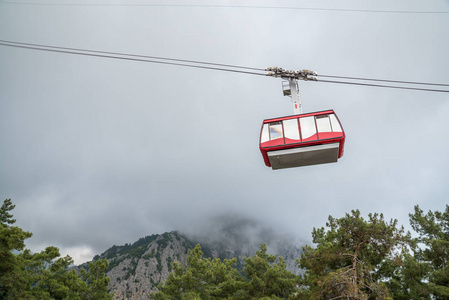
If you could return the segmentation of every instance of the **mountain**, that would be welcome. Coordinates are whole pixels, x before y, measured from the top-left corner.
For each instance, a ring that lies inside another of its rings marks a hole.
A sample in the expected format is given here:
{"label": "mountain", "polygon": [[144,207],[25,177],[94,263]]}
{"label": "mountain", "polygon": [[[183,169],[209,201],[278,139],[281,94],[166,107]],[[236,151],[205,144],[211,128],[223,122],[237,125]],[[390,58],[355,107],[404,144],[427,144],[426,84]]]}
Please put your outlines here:
{"label": "mountain", "polygon": [[[237,257],[238,261],[237,268],[243,271],[244,257],[253,256],[259,248],[260,243],[266,243],[269,253],[281,256],[285,259],[289,270],[296,274],[301,273],[296,264],[296,259],[300,257],[300,247],[296,245],[289,239],[280,234],[250,222],[243,224],[222,224],[210,232],[194,235],[187,235],[174,231],[161,234],[156,234],[142,238],[131,244],[126,244],[122,246],[113,246],[100,255],[94,257],[94,261],[100,258],[107,258],[109,262],[107,273],[111,280],[109,288],[114,294],[116,299],[151,299],[150,294],[157,291],[157,286],[165,281],[172,268],[173,262],[177,261],[185,265],[189,250],[199,243],[206,257],[217,257],[221,259]],[[87,263],[78,267],[85,267]]]}

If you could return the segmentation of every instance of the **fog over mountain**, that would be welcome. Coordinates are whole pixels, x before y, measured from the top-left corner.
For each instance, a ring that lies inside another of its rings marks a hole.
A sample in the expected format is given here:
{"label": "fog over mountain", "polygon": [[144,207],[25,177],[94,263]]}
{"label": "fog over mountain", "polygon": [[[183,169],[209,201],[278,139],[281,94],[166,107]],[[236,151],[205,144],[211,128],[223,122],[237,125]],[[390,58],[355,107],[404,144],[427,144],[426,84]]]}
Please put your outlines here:
{"label": "fog over mountain", "polygon": [[191,241],[202,241],[210,245],[224,249],[229,248],[237,249],[242,253],[247,255],[255,253],[260,247],[260,243],[266,243],[269,253],[281,255],[282,249],[295,247],[299,249],[307,243],[300,240],[298,236],[294,236],[290,233],[285,232],[280,229],[257,220],[250,218],[237,215],[221,215],[209,219],[198,227],[191,228],[187,231],[180,230],[180,232],[185,234]]}

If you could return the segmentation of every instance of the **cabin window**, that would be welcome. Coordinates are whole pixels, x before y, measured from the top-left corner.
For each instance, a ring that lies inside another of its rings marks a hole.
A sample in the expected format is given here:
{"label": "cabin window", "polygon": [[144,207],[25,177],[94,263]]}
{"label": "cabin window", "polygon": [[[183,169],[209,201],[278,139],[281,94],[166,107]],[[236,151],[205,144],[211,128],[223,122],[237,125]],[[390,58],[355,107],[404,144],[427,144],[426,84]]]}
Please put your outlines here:
{"label": "cabin window", "polygon": [[300,122],[302,139],[304,140],[309,138],[315,135],[316,133],[315,119],[314,116],[308,116],[310,117],[306,117],[300,118]]}
{"label": "cabin window", "polygon": [[340,124],[338,120],[334,114],[331,114],[329,115],[330,119],[333,133],[334,132],[343,132],[343,131]]}
{"label": "cabin window", "polygon": [[274,122],[269,124],[269,132],[270,140],[278,139],[283,137],[282,123],[280,122]]}
{"label": "cabin window", "polygon": [[285,138],[288,139],[295,140],[299,141],[300,139],[299,134],[298,119],[295,118],[295,119],[284,120],[283,122],[284,134]]}
{"label": "cabin window", "polygon": [[322,115],[320,116],[316,116],[316,122],[318,130],[318,132],[332,132],[332,130],[330,120],[328,115]]}
{"label": "cabin window", "polygon": [[262,129],[261,136],[261,143],[263,143],[269,141],[269,134],[268,125],[270,124],[264,124]]}

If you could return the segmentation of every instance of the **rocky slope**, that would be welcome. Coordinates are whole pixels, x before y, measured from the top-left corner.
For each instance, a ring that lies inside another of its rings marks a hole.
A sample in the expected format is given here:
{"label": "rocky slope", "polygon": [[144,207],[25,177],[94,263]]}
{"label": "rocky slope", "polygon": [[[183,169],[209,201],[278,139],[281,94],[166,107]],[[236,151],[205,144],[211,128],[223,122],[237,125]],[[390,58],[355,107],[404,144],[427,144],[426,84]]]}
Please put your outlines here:
{"label": "rocky slope", "polygon": [[107,250],[102,254],[93,259],[107,258],[109,262],[109,268],[106,275],[111,278],[109,288],[114,294],[116,299],[151,299],[150,294],[157,291],[157,285],[166,280],[170,271],[171,271],[173,262],[177,261],[185,264],[187,260],[188,250],[194,246],[187,239],[175,232],[172,232],[159,235],[154,235],[143,238],[132,244],[127,244],[123,246],[114,246]]}
{"label": "rocky slope", "polygon": [[284,257],[288,265],[288,269],[294,273],[299,275],[299,270],[296,265],[296,259],[300,257],[300,249],[287,239],[280,237],[273,232],[265,231],[261,232],[252,230],[249,238],[248,233],[237,232],[234,228],[228,226],[226,230],[222,230],[211,237],[188,236],[189,238],[175,231],[158,235],[153,235],[142,238],[134,243],[121,246],[113,246],[100,255],[93,258],[107,258],[110,264],[107,273],[111,280],[109,288],[114,294],[116,299],[151,299],[150,294],[157,291],[157,286],[166,280],[174,262],[177,261],[185,265],[187,260],[188,250],[193,248],[199,242],[206,257],[232,258],[237,256],[238,260],[237,269],[242,270],[245,256],[253,256],[259,248],[260,243],[266,243],[268,247],[268,252]]}

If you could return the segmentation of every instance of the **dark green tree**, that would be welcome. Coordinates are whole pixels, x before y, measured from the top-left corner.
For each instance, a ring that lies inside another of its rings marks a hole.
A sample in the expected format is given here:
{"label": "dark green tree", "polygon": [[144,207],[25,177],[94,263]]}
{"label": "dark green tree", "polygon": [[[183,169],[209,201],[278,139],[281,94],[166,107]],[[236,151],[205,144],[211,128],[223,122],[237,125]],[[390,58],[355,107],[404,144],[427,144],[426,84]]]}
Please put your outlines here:
{"label": "dark green tree", "polygon": [[233,267],[236,263],[236,259],[226,260],[222,262],[219,258],[212,259],[203,257],[203,253],[199,244],[189,252],[187,267],[177,262],[173,262],[173,270],[164,284],[159,287],[159,291],[153,295],[156,300],[175,299],[225,299],[230,298],[244,288],[245,283],[235,268]]}
{"label": "dark green tree", "polygon": [[386,263],[383,265],[384,273],[389,274],[386,284],[393,298],[397,300],[406,300],[417,299],[415,300],[431,299],[428,290],[426,282],[427,271],[427,266],[419,262],[408,250],[404,250],[396,260],[390,261],[390,265]]}
{"label": "dark green tree", "polygon": [[236,257],[230,260],[225,259],[223,262],[219,259],[203,258],[203,252],[198,244],[189,254],[187,267],[175,262],[173,266],[173,270],[164,284],[159,287],[159,291],[153,295],[156,300],[175,299],[246,299],[285,299],[294,294],[298,281],[298,277],[292,273],[286,270],[286,264],[284,259],[275,255],[268,255],[266,245],[261,243],[261,249],[252,257],[245,259],[244,277],[239,273],[235,267],[237,261]]}
{"label": "dark green tree", "polygon": [[430,296],[435,299],[449,299],[449,270],[448,266],[449,260],[449,205],[446,205],[446,209],[442,212],[436,211],[434,212],[430,211],[425,215],[418,205],[414,207],[414,213],[409,215],[412,228],[419,234],[416,242],[421,243],[426,247],[416,249],[415,256],[417,262],[414,264],[424,271],[426,275],[416,279],[415,284],[425,288]]}
{"label": "dark green tree", "polygon": [[265,244],[261,244],[259,249],[253,257],[245,258],[244,274],[250,280],[246,290],[245,299],[287,299],[296,292],[299,277],[286,269],[286,263],[284,258],[267,254],[267,248]]}
{"label": "dark green tree", "polygon": [[16,221],[10,213],[16,206],[12,204],[11,199],[6,199],[0,208],[0,299],[6,299],[7,295],[13,292],[20,294],[23,293],[27,283],[23,279],[23,272],[24,264],[18,256],[13,254],[13,251],[21,251],[24,249],[25,245],[24,241],[33,235],[13,225]]}
{"label": "dark green tree", "polygon": [[301,288],[298,294],[298,299],[304,298],[317,299],[368,299],[372,298],[381,299],[388,299],[390,295],[384,281],[392,272],[384,265],[390,265],[396,259],[394,250],[404,242],[404,229],[397,229],[397,220],[385,221],[382,214],[368,214],[368,221],[361,218],[359,210],[353,210],[350,214],[346,214],[344,218],[337,219],[330,216],[326,225],[327,229],[323,228],[313,229],[312,235],[316,248],[305,246],[299,262],[300,267],[305,268],[305,273],[302,278]]}
{"label": "dark green tree", "polygon": [[13,205],[11,199],[6,199],[0,208],[0,223],[3,225],[10,225],[14,224],[16,220],[14,218],[13,220],[13,215],[8,212],[12,211],[15,207],[15,205]]}
{"label": "dark green tree", "polygon": [[100,300],[107,299],[112,299],[112,295],[108,293],[108,286],[111,279],[105,275],[105,273],[109,266],[108,260],[105,257],[104,259],[100,259],[94,262],[90,262],[87,270],[81,268],[81,277],[87,285],[87,286],[80,291],[82,299],[90,299],[94,300],[96,299]]}
{"label": "dark green tree", "polygon": [[[21,253],[17,255],[17,260],[20,264],[21,284],[14,284],[15,289],[11,290],[8,294],[9,299],[16,299],[20,298],[31,299],[81,299],[79,296],[79,287],[85,284],[79,277],[75,271],[70,271],[70,267],[74,261],[68,256],[64,257],[60,257],[58,248],[54,247],[48,247],[39,253],[32,254],[27,248]],[[17,290],[19,286],[21,290]]]}

